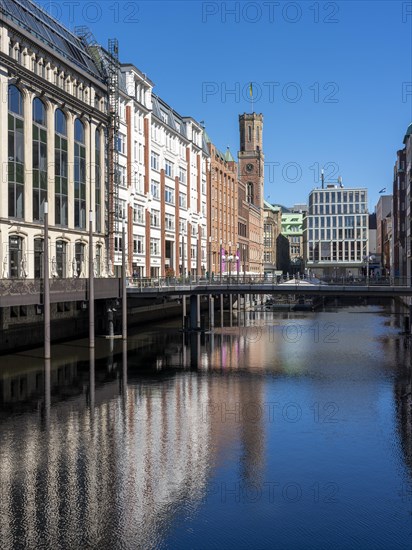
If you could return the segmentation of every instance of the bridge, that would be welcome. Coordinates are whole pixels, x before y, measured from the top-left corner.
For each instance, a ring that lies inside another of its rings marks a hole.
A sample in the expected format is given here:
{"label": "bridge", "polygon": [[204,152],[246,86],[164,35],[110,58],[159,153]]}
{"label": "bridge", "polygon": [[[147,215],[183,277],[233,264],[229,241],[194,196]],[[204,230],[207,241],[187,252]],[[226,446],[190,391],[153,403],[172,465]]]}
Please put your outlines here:
{"label": "bridge", "polygon": [[250,294],[259,295],[265,294],[276,295],[287,295],[337,297],[345,296],[372,297],[403,297],[412,296],[412,287],[404,284],[395,284],[390,282],[386,284],[372,283],[367,281],[355,282],[345,281],[342,285],[335,282],[326,284],[321,282],[308,284],[308,281],[304,280],[291,284],[287,282],[279,284],[262,280],[252,281],[218,281],[212,282],[205,280],[198,280],[186,282],[171,281],[166,279],[154,279],[129,282],[127,291],[128,297],[165,297],[199,295],[227,295]]}

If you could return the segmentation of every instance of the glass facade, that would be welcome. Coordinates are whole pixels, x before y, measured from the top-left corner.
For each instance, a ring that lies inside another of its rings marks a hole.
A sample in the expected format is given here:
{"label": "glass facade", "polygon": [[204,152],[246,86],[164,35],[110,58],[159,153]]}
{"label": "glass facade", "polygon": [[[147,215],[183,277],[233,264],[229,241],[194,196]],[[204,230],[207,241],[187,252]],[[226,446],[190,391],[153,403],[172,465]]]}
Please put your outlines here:
{"label": "glass facade", "polygon": [[321,190],[313,190],[309,198],[309,210],[306,222],[306,252],[308,265],[320,263],[347,263],[362,264],[364,258],[367,253],[368,223],[367,202],[367,189],[360,189],[342,190],[342,188],[328,188]]}
{"label": "glass facade", "polygon": [[33,102],[33,126],[32,130],[33,134],[32,138],[33,174],[33,221],[43,221],[44,217],[44,205],[47,200],[47,131],[46,112],[44,104],[39,98],[35,98]]}
{"label": "glass facade", "polygon": [[8,212],[10,217],[20,219],[24,218],[24,132],[23,97],[21,92],[15,85],[10,85],[8,89]]}

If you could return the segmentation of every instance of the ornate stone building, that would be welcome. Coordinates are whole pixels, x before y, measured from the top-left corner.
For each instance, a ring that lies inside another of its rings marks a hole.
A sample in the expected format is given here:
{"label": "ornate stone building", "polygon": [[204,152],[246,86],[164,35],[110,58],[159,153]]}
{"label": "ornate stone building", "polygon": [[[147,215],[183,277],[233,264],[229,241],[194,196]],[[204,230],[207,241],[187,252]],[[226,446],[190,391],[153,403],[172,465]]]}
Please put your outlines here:
{"label": "ornate stone building", "polygon": [[9,0],[0,4],[0,80],[2,99],[0,106],[0,118],[2,141],[0,148],[0,164],[2,171],[0,198],[0,278],[43,278],[44,224],[44,209],[47,201],[49,216],[49,270],[52,277],[82,277],[87,275],[86,254],[89,243],[88,233],[89,211],[93,212],[94,269],[97,276],[105,272],[105,134],[107,123],[105,94],[107,89],[100,69],[82,41],[34,3],[25,0],[19,1]]}

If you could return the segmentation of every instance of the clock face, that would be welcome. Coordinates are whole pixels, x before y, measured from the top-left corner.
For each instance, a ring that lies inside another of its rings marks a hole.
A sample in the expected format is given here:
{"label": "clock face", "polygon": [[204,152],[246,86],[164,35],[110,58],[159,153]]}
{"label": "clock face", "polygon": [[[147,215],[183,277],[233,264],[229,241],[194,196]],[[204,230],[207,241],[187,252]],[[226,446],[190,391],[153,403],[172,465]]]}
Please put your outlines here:
{"label": "clock face", "polygon": [[253,164],[249,163],[246,165],[246,169],[248,172],[252,172],[253,170]]}

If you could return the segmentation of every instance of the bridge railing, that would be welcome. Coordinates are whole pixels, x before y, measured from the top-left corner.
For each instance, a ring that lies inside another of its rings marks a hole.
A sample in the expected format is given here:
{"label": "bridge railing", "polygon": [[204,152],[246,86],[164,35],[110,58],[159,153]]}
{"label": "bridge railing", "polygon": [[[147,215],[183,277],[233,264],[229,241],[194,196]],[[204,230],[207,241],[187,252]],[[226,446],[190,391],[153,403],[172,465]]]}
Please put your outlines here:
{"label": "bridge railing", "polygon": [[285,277],[270,278],[259,276],[237,276],[235,275],[210,278],[194,276],[178,277],[134,278],[128,278],[128,287],[144,290],[164,288],[189,287],[203,285],[208,286],[212,285],[223,286],[234,285],[238,286],[247,285],[266,285],[269,287],[273,285],[277,286],[281,284],[302,285],[309,283],[316,285],[349,286],[412,286],[411,278],[373,277],[358,277],[360,278],[348,277],[324,278],[323,279],[304,277],[297,278],[284,276]]}

